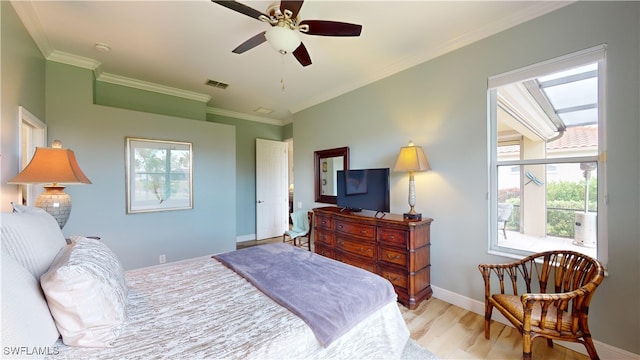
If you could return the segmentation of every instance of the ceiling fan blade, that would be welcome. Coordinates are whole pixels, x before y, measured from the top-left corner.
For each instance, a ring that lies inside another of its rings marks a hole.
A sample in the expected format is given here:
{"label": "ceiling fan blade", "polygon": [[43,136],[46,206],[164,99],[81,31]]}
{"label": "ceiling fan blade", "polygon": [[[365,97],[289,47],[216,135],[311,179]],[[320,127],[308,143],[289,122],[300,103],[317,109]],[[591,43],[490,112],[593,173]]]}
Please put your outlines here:
{"label": "ceiling fan blade", "polygon": [[268,18],[269,17],[265,14],[248,6],[238,2],[234,1],[222,1],[210,0],[213,2],[240,13],[253,18],[260,20],[260,16],[264,16]]}
{"label": "ceiling fan blade", "polygon": [[280,9],[283,14],[284,14],[284,9],[289,10],[293,13],[292,14],[291,18],[294,19],[296,18],[302,6],[303,2],[303,0],[299,0],[297,1],[281,1],[280,4]]}
{"label": "ceiling fan blade", "polygon": [[312,63],[310,57],[310,56],[304,44],[302,42],[292,53],[302,66],[307,66],[311,64]]}
{"label": "ceiling fan blade", "polygon": [[267,41],[265,35],[266,31],[264,31],[247,40],[234,49],[232,52],[237,54],[241,54]]}
{"label": "ceiling fan blade", "polygon": [[362,27],[361,25],[341,22],[318,20],[302,20],[299,25],[308,25],[309,29],[306,33],[310,35],[333,36],[360,36]]}

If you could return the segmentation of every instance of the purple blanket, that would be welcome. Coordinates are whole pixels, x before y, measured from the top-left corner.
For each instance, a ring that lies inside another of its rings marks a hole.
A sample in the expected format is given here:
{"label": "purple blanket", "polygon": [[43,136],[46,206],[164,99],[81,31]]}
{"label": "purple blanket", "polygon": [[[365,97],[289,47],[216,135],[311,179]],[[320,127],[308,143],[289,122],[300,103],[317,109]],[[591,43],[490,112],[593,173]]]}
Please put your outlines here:
{"label": "purple blanket", "polygon": [[322,346],[326,347],[362,320],[390,302],[395,301],[397,297],[390,282],[375,274],[298,248],[287,244],[279,243],[253,247],[212,256],[242,276],[272,299],[298,316],[311,328]]}

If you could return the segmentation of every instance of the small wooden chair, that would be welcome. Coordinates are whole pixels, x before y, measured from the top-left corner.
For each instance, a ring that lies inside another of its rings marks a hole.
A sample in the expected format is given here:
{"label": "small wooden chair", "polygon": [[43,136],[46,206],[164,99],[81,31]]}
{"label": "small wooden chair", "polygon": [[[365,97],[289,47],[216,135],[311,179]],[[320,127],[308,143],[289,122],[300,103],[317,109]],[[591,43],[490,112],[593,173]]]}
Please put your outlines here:
{"label": "small wooden chair", "polygon": [[300,246],[304,245],[301,239],[305,237],[307,238],[306,246],[307,245],[309,251],[311,251],[311,228],[312,224],[313,212],[305,210],[297,210],[290,214],[293,225],[291,229],[286,231],[283,235],[283,242],[288,242],[285,237],[289,237],[292,242],[294,246],[298,246],[297,244],[297,240],[300,239]]}
{"label": "small wooden chair", "polygon": [[[531,344],[533,339],[539,336],[547,339],[548,346],[553,347],[553,339],[583,343],[591,359],[600,359],[592,340],[588,325],[589,305],[597,287],[604,279],[604,269],[600,262],[581,253],[570,251],[548,251],[531,255],[515,262],[504,264],[482,264],[478,266],[485,283],[485,338],[490,339],[490,324],[493,307],[497,308],[515,327],[523,335],[523,359],[531,359]],[[492,293],[490,281],[492,273],[499,279],[499,293]],[[505,290],[505,274],[507,278],[507,290]],[[552,281],[553,285],[547,282]]]}

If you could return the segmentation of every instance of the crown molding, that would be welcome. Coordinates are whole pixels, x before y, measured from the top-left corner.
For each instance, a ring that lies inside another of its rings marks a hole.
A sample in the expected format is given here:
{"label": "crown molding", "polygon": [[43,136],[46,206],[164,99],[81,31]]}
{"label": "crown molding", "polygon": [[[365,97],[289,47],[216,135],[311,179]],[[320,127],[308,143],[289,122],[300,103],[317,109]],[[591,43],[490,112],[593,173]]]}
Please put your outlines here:
{"label": "crown molding", "polygon": [[268,124],[282,126],[287,124],[287,122],[280,120],[255,115],[238,112],[217,108],[211,107],[207,107],[206,111],[207,113],[217,115],[240,119]]}
{"label": "crown molding", "polygon": [[96,74],[96,80],[99,81],[138,89],[148,91],[189,99],[206,103],[211,99],[211,96],[204,94],[167,86],[130,78],[113,74],[100,72],[99,74]]}
{"label": "crown molding", "polygon": [[97,81],[139,89],[188,99],[206,103],[212,98],[208,95],[189,91],[172,87],[130,78],[118,75],[102,72],[101,63],[93,59],[83,57],[55,50],[46,58],[48,60],[88,69],[93,71]]}
{"label": "crown molding", "polygon": [[425,51],[413,56],[405,57],[394,63],[381,69],[375,74],[363,80],[352,83],[306,100],[293,106],[290,110],[293,114],[313,106],[385,78],[458,49],[533,19],[564,7],[577,1],[543,1],[535,5],[528,7],[513,15],[493,22],[482,28],[464,34],[436,48],[425,49]]}
{"label": "crown molding", "polygon": [[39,19],[30,1],[21,1],[11,0],[11,3],[18,16],[30,35],[45,58],[46,58],[53,52],[53,48],[50,44],[43,30]]}
{"label": "crown molding", "polygon": [[47,60],[57,62],[74,66],[95,71],[99,69],[101,65],[101,63],[93,59],[80,56],[56,50],[54,50],[50,55],[46,57]]}

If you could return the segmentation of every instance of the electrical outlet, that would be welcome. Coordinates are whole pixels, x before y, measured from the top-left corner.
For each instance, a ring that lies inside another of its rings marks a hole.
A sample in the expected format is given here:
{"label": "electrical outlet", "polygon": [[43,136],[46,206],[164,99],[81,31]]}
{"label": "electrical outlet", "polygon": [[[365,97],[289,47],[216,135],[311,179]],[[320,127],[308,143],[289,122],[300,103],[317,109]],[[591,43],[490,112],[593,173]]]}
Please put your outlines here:
{"label": "electrical outlet", "polygon": [[302,208],[302,202],[298,202],[297,204],[297,208],[300,209]]}
{"label": "electrical outlet", "polygon": [[159,264],[162,264],[166,262],[166,255],[162,254],[164,255],[160,255],[159,258]]}

